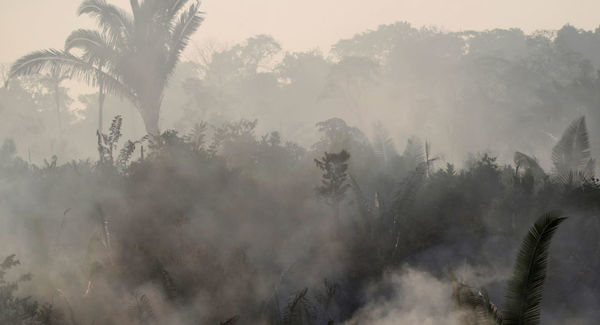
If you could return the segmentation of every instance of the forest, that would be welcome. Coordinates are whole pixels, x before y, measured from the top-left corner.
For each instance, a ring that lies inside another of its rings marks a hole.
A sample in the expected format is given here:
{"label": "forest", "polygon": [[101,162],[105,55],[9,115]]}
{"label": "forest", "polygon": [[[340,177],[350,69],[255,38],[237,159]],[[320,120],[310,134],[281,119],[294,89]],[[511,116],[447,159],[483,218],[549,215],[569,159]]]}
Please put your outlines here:
{"label": "forest", "polygon": [[526,33],[517,28],[476,31],[451,31],[396,22],[337,41],[329,51],[288,52],[275,38],[262,33],[235,45],[192,43],[192,35],[201,31],[206,14],[195,0],[133,0],[123,9],[104,0],[83,0],[76,14],[93,18],[97,29],[75,29],[65,40],[64,48],[35,50],[0,68],[0,324],[30,325],[167,324],[273,325],[444,324],[595,324],[600,315],[600,181],[596,176],[596,153],[600,152],[600,30],[583,30],[567,24],[560,29]]}

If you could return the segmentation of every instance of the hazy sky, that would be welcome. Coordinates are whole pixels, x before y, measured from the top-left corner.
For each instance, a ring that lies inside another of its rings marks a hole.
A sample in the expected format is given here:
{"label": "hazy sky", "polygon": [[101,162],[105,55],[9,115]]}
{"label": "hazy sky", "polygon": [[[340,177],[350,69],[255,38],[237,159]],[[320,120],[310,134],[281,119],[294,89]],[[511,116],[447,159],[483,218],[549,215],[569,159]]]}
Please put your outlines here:
{"label": "hazy sky", "polygon": [[[337,39],[350,37],[358,32],[375,28],[380,24],[406,20],[416,26],[436,26],[451,30],[519,27],[528,32],[538,29],[556,29],[567,23],[586,29],[595,29],[600,23],[600,0],[369,0],[205,0],[201,6],[206,13],[206,21],[194,38],[194,43],[201,47],[207,40],[230,44],[260,33],[269,33],[279,40],[286,49],[297,50],[319,47],[326,51]],[[4,45],[0,53],[0,62],[9,62],[28,52],[41,48],[52,47],[61,48],[64,40],[72,30],[81,27],[92,27],[91,21],[86,18],[76,16],[75,11],[81,0],[0,0],[0,44]],[[112,0],[117,5],[128,6],[129,0]],[[194,53],[187,52],[188,57]]]}

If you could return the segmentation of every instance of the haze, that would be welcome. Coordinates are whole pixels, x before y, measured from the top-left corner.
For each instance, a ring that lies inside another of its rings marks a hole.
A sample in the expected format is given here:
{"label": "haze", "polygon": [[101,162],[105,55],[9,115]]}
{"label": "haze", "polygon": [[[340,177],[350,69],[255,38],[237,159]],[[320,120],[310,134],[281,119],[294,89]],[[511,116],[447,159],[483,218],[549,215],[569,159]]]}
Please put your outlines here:
{"label": "haze", "polygon": [[185,0],[0,0],[0,325],[18,325],[526,325],[597,324],[600,317],[600,180],[596,173],[600,146],[600,7],[599,1],[365,0]]}
{"label": "haze", "polygon": [[[347,0],[340,6],[338,1],[326,0],[204,0],[201,9],[207,13],[207,18],[202,28],[192,39],[199,45],[209,40],[227,44],[236,43],[256,34],[269,34],[279,41],[286,50],[298,51],[319,47],[325,51],[338,40],[378,26],[399,21],[406,21],[417,27],[424,26],[434,26],[455,31],[518,27],[527,32],[543,29],[555,30],[568,23],[584,29],[594,29],[599,26],[597,18],[600,11],[600,2],[593,0],[533,0],[529,1],[509,0],[379,0],[366,1]],[[75,16],[78,0],[21,0],[17,1],[3,1],[0,13],[0,42],[6,46],[0,53],[0,62],[8,63],[29,52],[41,48],[62,48],[65,38],[72,30],[85,26],[93,26],[90,19]],[[117,0],[112,3],[128,9],[129,0]]]}

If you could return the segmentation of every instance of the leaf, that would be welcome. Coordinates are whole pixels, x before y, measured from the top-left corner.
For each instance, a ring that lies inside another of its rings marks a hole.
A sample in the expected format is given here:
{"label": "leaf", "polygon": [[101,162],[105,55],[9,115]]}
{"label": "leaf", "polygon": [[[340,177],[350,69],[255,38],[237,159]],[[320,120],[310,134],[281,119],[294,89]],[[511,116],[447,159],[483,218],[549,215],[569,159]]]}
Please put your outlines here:
{"label": "leaf", "polygon": [[590,170],[589,166],[591,158],[591,153],[588,133],[584,115],[570,124],[563,134],[561,138],[554,147],[552,153],[552,159],[554,166],[556,177],[562,181],[572,179],[576,176],[581,175]]}
{"label": "leaf", "polygon": [[516,151],[513,160],[517,170],[521,168],[525,170],[531,170],[533,177],[537,180],[544,178],[546,174],[545,174],[544,170],[540,167],[536,159],[518,151]]}
{"label": "leaf", "polygon": [[530,325],[539,324],[540,320],[540,307],[543,293],[543,289],[547,268],[550,242],[553,236],[560,223],[566,219],[556,212],[550,212],[540,217],[530,229],[522,243],[506,293],[506,299],[502,315],[503,319],[502,325]]}

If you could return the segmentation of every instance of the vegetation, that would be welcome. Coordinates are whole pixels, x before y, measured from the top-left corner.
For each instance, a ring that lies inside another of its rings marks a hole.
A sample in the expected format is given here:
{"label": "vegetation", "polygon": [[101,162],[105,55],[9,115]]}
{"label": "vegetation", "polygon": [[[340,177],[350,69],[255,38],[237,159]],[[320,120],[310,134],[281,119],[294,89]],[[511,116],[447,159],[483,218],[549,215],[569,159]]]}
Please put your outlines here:
{"label": "vegetation", "polygon": [[[158,135],[159,114],[164,90],[191,36],[199,27],[203,19],[200,15],[199,2],[175,0],[159,0],[131,1],[131,14],[103,0],[84,0],[77,13],[89,15],[97,20],[100,30],[76,30],[66,39],[64,51],[52,49],[34,52],[18,60],[12,65],[9,76],[13,77],[35,74],[45,70],[83,80],[100,88],[100,113],[102,110],[104,93],[114,94],[129,99],[138,109],[143,119],[148,133]],[[70,53],[74,48],[81,51],[80,57]]]}
{"label": "vegetation", "polygon": [[[501,312],[495,306],[504,277],[485,283],[491,293],[471,294],[479,311],[503,323],[534,324],[540,320],[540,314],[561,321],[567,313],[592,313],[577,303],[581,289],[596,279],[593,273],[583,273],[573,285],[567,272],[583,272],[597,263],[598,255],[585,253],[591,237],[571,235],[580,227],[591,229],[588,224],[598,210],[599,186],[595,179],[583,179],[581,184],[563,184],[559,178],[535,178],[520,154],[515,167],[498,165],[494,157],[484,154],[460,171],[449,165],[426,176],[426,156],[416,156],[414,147],[403,154],[391,153],[389,167],[375,170],[360,169],[380,156],[372,149],[351,157],[347,152],[327,153],[321,160],[312,158],[319,153],[281,142],[276,133],[261,138],[254,135],[254,123],[243,121],[226,125],[214,134],[211,142],[199,127],[193,136],[180,136],[171,130],[156,138],[125,143],[117,160],[122,119],[114,118],[109,134],[99,134],[99,162],[81,161],[58,166],[55,160],[44,167],[32,166],[14,156],[14,149],[3,150],[2,180],[34,196],[35,206],[17,198],[18,192],[3,190],[3,207],[21,218],[10,221],[35,248],[27,262],[45,271],[36,282],[36,295],[47,300],[58,287],[67,299],[53,306],[79,323],[165,323],[174,317],[200,323],[333,324],[349,320],[373,296],[368,287],[390,271],[409,266],[442,277],[444,270],[458,270],[466,259],[469,266],[505,270],[523,232],[539,213],[560,207],[572,216],[555,256],[548,272],[549,242],[562,217],[548,213],[534,223],[521,247]],[[319,144],[334,149],[340,141],[357,148],[357,140],[341,130],[324,134]],[[587,262],[575,265],[569,261],[575,253]],[[569,300],[558,290],[569,285]],[[60,208],[67,211],[54,216],[47,213]],[[339,203],[339,211],[332,211],[329,203]],[[339,224],[334,227],[333,218],[339,212]],[[542,302],[542,285],[548,286]],[[198,305],[197,298],[211,297]],[[406,162],[423,159],[415,166]],[[314,192],[321,176],[324,182]],[[396,180],[390,188],[388,177]],[[56,260],[70,261],[55,265]],[[142,158],[141,147],[147,148]]]}
{"label": "vegetation", "polygon": [[[98,30],[75,30],[66,40],[65,49],[36,51],[16,61],[6,73],[7,87],[0,89],[0,137],[5,139],[0,148],[0,256],[8,256],[0,266],[0,324],[253,324],[268,325],[428,323],[473,324],[561,324],[592,323],[600,317],[597,270],[600,266],[600,182],[596,177],[594,152],[598,152],[600,81],[598,52],[580,43],[599,45],[600,31],[585,32],[566,25],[555,36],[511,30],[476,32],[447,32],[401,24],[386,25],[334,44],[329,58],[316,51],[286,54],[272,37],[260,34],[232,47],[200,49],[200,60],[177,63],[203,18],[197,0],[132,0],[130,13],[102,0],[84,0],[77,13],[97,19]],[[98,88],[98,93],[78,97],[83,109],[77,110],[61,82],[66,78],[80,79]],[[19,256],[28,275],[13,279]],[[124,97],[137,109],[132,112],[108,94]],[[146,132],[137,130],[139,116]],[[101,123],[112,115],[108,129]]]}

